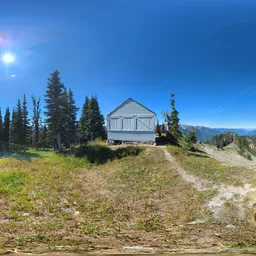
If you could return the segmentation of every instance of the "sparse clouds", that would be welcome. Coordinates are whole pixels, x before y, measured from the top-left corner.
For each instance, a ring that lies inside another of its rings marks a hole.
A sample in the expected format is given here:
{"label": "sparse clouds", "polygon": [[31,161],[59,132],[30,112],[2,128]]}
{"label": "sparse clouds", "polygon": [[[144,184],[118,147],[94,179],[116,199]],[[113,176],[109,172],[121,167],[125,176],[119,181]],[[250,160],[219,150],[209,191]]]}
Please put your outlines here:
{"label": "sparse clouds", "polygon": [[216,108],[211,111],[210,110],[210,114],[213,114],[223,112],[227,107],[235,102],[242,101],[246,99],[255,93],[256,93],[256,85],[249,87],[246,89],[242,91],[237,95],[223,102]]}

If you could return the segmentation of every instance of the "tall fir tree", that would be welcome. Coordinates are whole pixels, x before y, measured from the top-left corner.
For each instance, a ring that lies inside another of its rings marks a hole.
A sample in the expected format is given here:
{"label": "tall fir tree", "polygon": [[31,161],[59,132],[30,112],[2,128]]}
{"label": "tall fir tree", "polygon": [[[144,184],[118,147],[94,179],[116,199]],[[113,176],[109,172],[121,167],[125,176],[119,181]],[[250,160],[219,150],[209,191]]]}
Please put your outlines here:
{"label": "tall fir tree", "polygon": [[88,123],[89,137],[88,135],[89,141],[93,141],[98,138],[104,138],[105,134],[104,125],[104,118],[100,111],[99,105],[98,102],[97,97],[92,97],[89,103],[88,119]]}
{"label": "tall fir tree", "polygon": [[69,114],[69,120],[70,138],[70,143],[72,144],[77,142],[77,132],[76,128],[77,120],[77,112],[79,109],[76,105],[76,103],[74,97],[73,91],[70,88],[68,92],[68,96]]}
{"label": "tall fir tree", "polygon": [[156,133],[158,133],[158,136],[161,137],[162,133],[160,123],[159,125],[159,120],[157,119],[156,129]]}
{"label": "tall fir tree", "polygon": [[179,128],[179,124],[180,120],[179,117],[179,113],[176,108],[175,103],[175,95],[173,94],[171,94],[171,98],[170,103],[172,107],[172,109],[169,120],[169,139],[172,144],[178,144],[179,142],[179,140],[182,136],[182,134]]}
{"label": "tall fir tree", "polygon": [[69,134],[70,136],[69,129],[69,113],[68,96],[67,91],[65,87],[63,88],[62,97],[62,118],[61,122],[62,128],[60,135],[61,137],[61,141],[67,149],[69,146]]}
{"label": "tall fir tree", "polygon": [[0,109],[0,142],[3,141],[3,122],[1,108]]}
{"label": "tall fir tree", "polygon": [[10,112],[8,107],[7,106],[5,113],[3,124],[3,141],[5,142],[9,142],[10,134]]}
{"label": "tall fir tree", "polygon": [[187,151],[195,149],[194,148],[193,143],[194,145],[197,141],[196,132],[194,128],[194,126],[190,131],[188,135],[183,138],[183,149]]}
{"label": "tall fir tree", "polygon": [[12,113],[10,125],[10,129],[9,140],[10,143],[17,143],[18,138],[17,131],[17,112],[13,107]]}
{"label": "tall fir tree", "polygon": [[23,126],[22,111],[21,102],[19,98],[17,104],[16,109],[13,109],[11,125],[11,134],[10,132],[11,138],[11,142],[15,144],[19,144],[22,145],[23,139]]}
{"label": "tall fir tree", "polygon": [[22,111],[23,127],[23,131],[22,142],[25,146],[29,144],[30,137],[31,133],[30,121],[28,115],[28,108],[27,106],[28,102],[27,102],[25,94],[24,94],[22,106]]}
{"label": "tall fir tree", "polygon": [[23,116],[21,103],[20,99],[18,99],[17,106],[16,127],[17,139],[16,144],[18,144],[22,145],[23,143],[23,137],[24,133],[23,128]]}
{"label": "tall fir tree", "polygon": [[76,114],[78,110],[78,109],[75,104],[74,94],[73,93],[71,89],[67,92],[66,88],[64,88],[63,93],[63,98],[62,102],[63,104],[63,121],[62,119],[63,130],[61,134],[62,141],[67,148],[71,146],[71,144],[75,143],[76,141]]}
{"label": "tall fir tree", "polygon": [[39,140],[39,148],[42,148],[44,150],[49,146],[48,143],[47,130],[48,132],[46,125],[45,126],[44,124],[43,129],[40,135]]}
{"label": "tall fir tree", "polygon": [[40,123],[41,119],[40,115],[41,115],[40,98],[40,96],[37,100],[34,95],[33,97],[32,95],[33,111],[32,123],[33,125],[33,134],[32,143],[33,147],[38,148],[39,146],[40,127]]}
{"label": "tall fir tree", "polygon": [[51,74],[50,78],[48,80],[47,88],[45,96],[45,103],[46,103],[45,107],[46,109],[45,114],[47,118],[46,117],[46,122],[48,126],[48,135],[53,144],[56,149],[61,150],[62,150],[61,137],[61,133],[63,130],[63,124],[62,124],[64,112],[63,114],[63,92],[64,86],[60,79],[59,72],[60,71],[55,71],[55,72]]}
{"label": "tall fir tree", "polygon": [[86,143],[88,141],[89,137],[89,103],[90,101],[88,97],[86,95],[85,100],[85,101],[83,105],[82,112],[79,122],[78,127],[78,138],[81,144],[82,143]]}

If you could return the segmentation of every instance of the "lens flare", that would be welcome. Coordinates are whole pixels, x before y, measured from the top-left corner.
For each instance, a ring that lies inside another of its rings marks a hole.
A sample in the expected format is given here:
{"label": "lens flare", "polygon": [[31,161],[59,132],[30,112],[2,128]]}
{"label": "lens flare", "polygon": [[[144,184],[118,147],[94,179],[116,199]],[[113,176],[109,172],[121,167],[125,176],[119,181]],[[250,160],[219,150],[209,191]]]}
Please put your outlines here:
{"label": "lens flare", "polygon": [[2,57],[3,62],[7,63],[8,64],[14,62],[14,58],[13,54],[9,53],[5,53]]}

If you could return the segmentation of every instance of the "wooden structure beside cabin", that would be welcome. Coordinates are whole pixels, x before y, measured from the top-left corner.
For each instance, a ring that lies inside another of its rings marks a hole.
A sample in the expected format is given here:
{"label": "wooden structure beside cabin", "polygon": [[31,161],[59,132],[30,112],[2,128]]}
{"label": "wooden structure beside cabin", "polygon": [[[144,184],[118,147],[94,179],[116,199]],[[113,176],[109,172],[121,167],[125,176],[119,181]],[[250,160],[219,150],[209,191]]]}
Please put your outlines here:
{"label": "wooden structure beside cabin", "polygon": [[146,107],[134,100],[129,98],[114,110],[107,116],[108,142],[134,142],[151,143],[155,143],[155,136],[156,114]]}

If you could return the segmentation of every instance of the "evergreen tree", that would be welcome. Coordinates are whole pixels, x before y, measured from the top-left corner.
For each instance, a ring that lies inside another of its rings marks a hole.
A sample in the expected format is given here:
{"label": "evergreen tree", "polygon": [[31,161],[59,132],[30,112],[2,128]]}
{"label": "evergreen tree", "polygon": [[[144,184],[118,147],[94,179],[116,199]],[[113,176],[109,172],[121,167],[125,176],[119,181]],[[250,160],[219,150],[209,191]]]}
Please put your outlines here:
{"label": "evergreen tree", "polygon": [[40,133],[39,142],[39,147],[43,149],[44,150],[49,146],[48,143],[47,133],[48,131],[46,125],[44,125],[43,128],[43,130],[41,134]]}
{"label": "evergreen tree", "polygon": [[193,127],[190,131],[187,137],[188,137],[188,139],[192,144],[197,143],[198,140],[197,139],[195,128]]}
{"label": "evergreen tree", "polygon": [[41,119],[40,114],[41,116],[40,98],[40,96],[37,100],[34,95],[33,97],[32,95],[33,109],[33,116],[32,120],[33,126],[33,137],[32,142],[33,146],[37,148],[39,147],[39,143],[40,127],[40,123]]}
{"label": "evergreen tree", "polygon": [[88,123],[89,137],[88,135],[89,141],[93,141],[97,138],[104,138],[105,134],[104,125],[104,118],[100,111],[99,105],[98,102],[97,97],[92,97],[89,103],[88,119]]}
{"label": "evergreen tree", "polygon": [[82,109],[82,113],[79,121],[78,130],[78,138],[80,142],[80,143],[84,143],[88,141],[89,137],[89,103],[90,101],[88,97],[86,96],[84,104]]}
{"label": "evergreen tree", "polygon": [[162,122],[161,128],[161,132],[164,133],[166,132],[165,128],[165,124],[163,123]]}
{"label": "evergreen tree", "polygon": [[22,107],[22,112],[23,126],[23,130],[22,143],[25,145],[27,145],[29,142],[31,131],[30,122],[28,121],[30,121],[28,117],[28,110],[27,106],[28,102],[27,102],[25,94],[24,95]]}
{"label": "evergreen tree", "polygon": [[17,114],[16,119],[17,117],[16,124],[17,142],[15,143],[19,144],[22,144],[23,142],[23,137],[24,133],[23,128],[23,116],[21,103],[20,99],[18,99],[17,108]]}
{"label": "evergreen tree", "polygon": [[17,113],[14,108],[13,108],[11,120],[10,127],[9,142],[12,143],[17,143],[18,138],[17,129]]}
{"label": "evergreen tree", "polygon": [[9,142],[10,132],[10,112],[8,107],[7,106],[4,118],[3,127],[3,141],[5,142]]}
{"label": "evergreen tree", "polygon": [[13,109],[11,127],[11,142],[17,144],[22,144],[23,140],[23,126],[22,111],[21,102],[19,98],[18,100],[16,109]]}
{"label": "evergreen tree", "polygon": [[173,94],[171,94],[171,98],[170,102],[172,107],[172,109],[169,120],[169,139],[172,144],[176,144],[176,146],[179,142],[179,140],[182,136],[182,134],[180,130],[179,129],[179,113],[176,109],[175,104],[175,95]]}
{"label": "evergreen tree", "polygon": [[77,142],[76,123],[77,125],[77,111],[80,109],[76,107],[76,103],[74,97],[74,95],[71,89],[69,89],[68,96],[69,114],[69,120],[70,138],[70,143],[72,144]]}
{"label": "evergreen tree", "polygon": [[156,130],[156,134],[157,132],[160,138],[161,136],[161,132],[162,134],[160,125],[159,123],[159,120],[157,120]]}
{"label": "evergreen tree", "polygon": [[1,108],[0,109],[0,142],[3,141],[3,121],[2,117]]}
{"label": "evergreen tree", "polygon": [[63,98],[62,102],[63,106],[63,118],[62,122],[63,126],[63,130],[61,133],[62,142],[64,143],[65,147],[70,147],[72,143],[76,142],[76,114],[78,110],[78,109],[75,104],[74,95],[71,89],[67,92],[66,88],[64,88],[63,93]]}
{"label": "evergreen tree", "polygon": [[69,111],[68,96],[66,88],[64,86],[62,94],[62,118],[61,122],[62,126],[61,135],[61,141],[64,145],[67,149],[68,148],[70,144],[69,141],[69,135],[70,137],[69,128]]}
{"label": "evergreen tree", "polygon": [[59,72],[55,71],[48,80],[48,83],[46,92],[45,97],[45,101],[46,105],[45,106],[46,110],[45,114],[47,118],[46,117],[46,122],[49,130],[48,135],[54,146],[56,148],[59,150],[62,150],[61,139],[61,133],[63,130],[62,122],[63,120],[63,92],[64,86],[60,79]]}
{"label": "evergreen tree", "polygon": [[192,128],[187,136],[184,137],[183,142],[183,149],[187,150],[185,151],[192,150],[193,148],[193,144],[197,142],[197,140],[196,133],[194,128]]}

